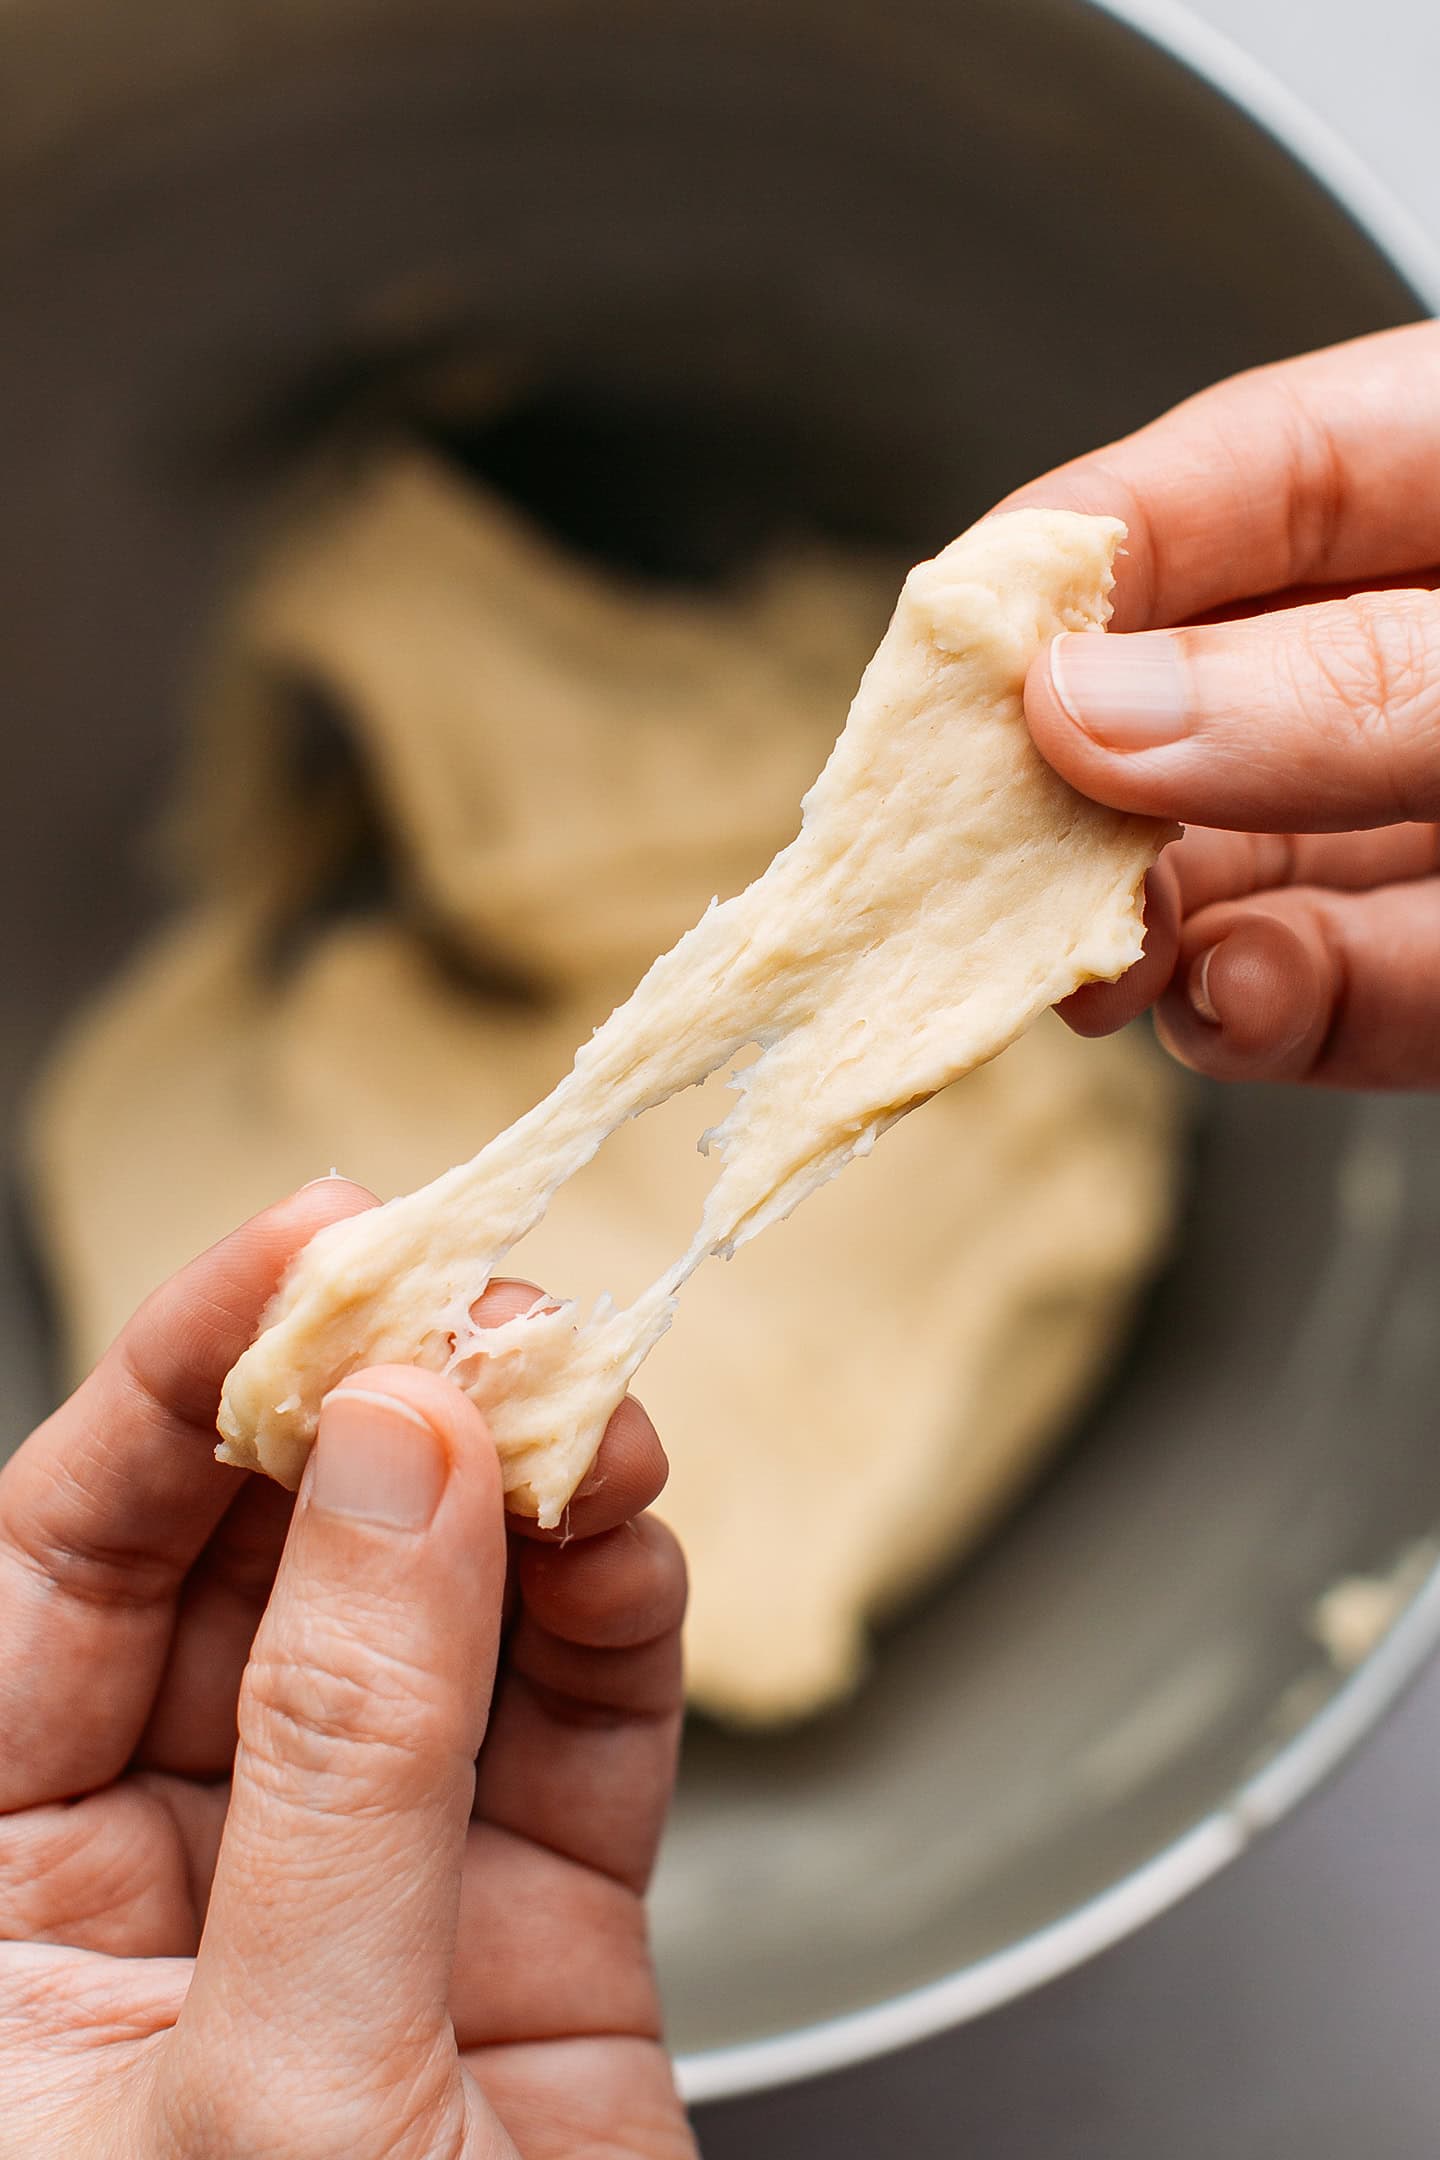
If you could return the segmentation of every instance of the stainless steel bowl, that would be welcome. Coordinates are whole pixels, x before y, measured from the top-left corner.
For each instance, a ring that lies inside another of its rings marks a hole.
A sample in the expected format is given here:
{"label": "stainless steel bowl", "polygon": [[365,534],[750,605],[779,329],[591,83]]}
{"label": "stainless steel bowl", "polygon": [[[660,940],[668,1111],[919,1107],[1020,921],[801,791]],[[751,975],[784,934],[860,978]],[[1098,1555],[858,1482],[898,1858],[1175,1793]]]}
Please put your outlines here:
{"label": "stainless steel bowl", "polygon": [[[171,759],[187,668],[237,547],[290,465],[327,429],[407,406],[436,415],[468,354],[500,355],[536,389],[521,427],[461,445],[588,535],[701,568],[795,513],[927,551],[1009,484],[1234,368],[1413,316],[1439,288],[1420,249],[1342,152],[1174,13],[1136,2],[1132,24],[1074,0],[608,0],[128,0],[10,0],[0,19],[0,430],[9,820],[0,911],[12,927],[0,1036],[0,1083],[12,1105],[56,1020],[110,966],[157,904],[139,847]],[[1210,1873],[1306,1789],[1376,1716],[1440,1630],[1433,1579],[1379,1654],[1345,1685],[1310,1632],[1313,1603],[1341,1575],[1385,1567],[1440,1523],[1440,1460],[1431,1429],[1440,1274],[1440,1119],[1428,1101],[1204,1095],[1185,1236],[1125,1371],[1075,1447],[981,1558],[886,1639],[861,1700],[810,1730],[765,1742],[694,1730],[655,1907],[672,2027],[692,2095],[739,2091],[860,2058],[986,2008],[1091,1953]],[[13,1438],[50,1395],[20,1237],[4,1248],[0,1327]]]}

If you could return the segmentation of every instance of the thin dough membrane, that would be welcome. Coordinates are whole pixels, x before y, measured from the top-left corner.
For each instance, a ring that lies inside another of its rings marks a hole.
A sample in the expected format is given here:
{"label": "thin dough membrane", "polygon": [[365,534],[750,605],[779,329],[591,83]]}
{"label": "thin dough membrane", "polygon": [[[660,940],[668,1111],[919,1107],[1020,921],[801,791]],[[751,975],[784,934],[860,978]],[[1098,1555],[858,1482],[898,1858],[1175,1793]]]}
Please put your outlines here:
{"label": "thin dough membrane", "polygon": [[[511,1505],[557,1524],[633,1374],[670,1322],[682,1284],[708,1254],[728,1254],[787,1213],[918,1102],[1000,1053],[1048,1007],[1086,981],[1115,979],[1140,956],[1142,881],[1169,829],[1085,802],[1038,758],[1023,721],[1022,686],[1030,661],[1056,631],[1103,627],[1122,525],[1069,512],[1022,511],[988,520],[912,571],[825,769],[805,799],[800,834],[742,894],[708,910],[579,1052],[570,1073],[546,1099],[466,1163],[418,1191],[323,1231],[292,1264],[256,1340],[227,1377],[220,1411],[221,1459],[297,1484],[326,1391],[369,1361],[412,1360],[450,1372],[484,1408],[500,1448]],[[472,1304],[559,1191],[621,1125],[727,1065],[751,1044],[760,1054],[734,1076],[735,1106],[702,1142],[719,1166],[691,1244],[630,1306],[542,1308],[491,1330],[471,1320]]]}

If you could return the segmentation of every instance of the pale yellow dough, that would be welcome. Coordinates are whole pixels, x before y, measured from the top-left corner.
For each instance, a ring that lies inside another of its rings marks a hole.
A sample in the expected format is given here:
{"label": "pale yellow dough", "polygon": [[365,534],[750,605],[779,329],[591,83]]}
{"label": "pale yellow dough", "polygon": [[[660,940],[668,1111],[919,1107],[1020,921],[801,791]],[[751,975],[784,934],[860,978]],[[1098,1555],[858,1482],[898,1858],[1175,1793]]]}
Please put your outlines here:
{"label": "pale yellow dough", "polygon": [[[321,1232],[291,1266],[256,1341],[226,1377],[219,1417],[222,1459],[296,1485],[326,1393],[360,1364],[408,1359],[449,1373],[486,1409],[514,1505],[555,1526],[637,1369],[672,1321],[680,1288],[708,1254],[727,1254],[787,1213],[914,1105],[1003,1050],[1047,1008],[1085,982],[1117,978],[1141,952],[1140,887],[1165,832],[1080,799],[1038,758],[1024,724],[1021,691],[1028,664],[1054,633],[1102,626],[1121,525],[1072,513],[1027,511],[988,521],[912,572],[828,764],[804,801],[801,832],[749,889],[705,914],[584,1046],[552,1094],[474,1157],[418,1191]],[[737,1101],[699,1143],[719,1164],[691,1241],[629,1305],[540,1307],[495,1329],[476,1325],[470,1307],[557,1194],[624,1122],[703,1080],[754,1043],[761,1055],[735,1077]]]}
{"label": "pale yellow dough", "polygon": [[[36,1189],[78,1363],[88,1362],[151,1283],[240,1216],[334,1160],[384,1194],[414,1185],[562,1081],[573,1044],[604,1015],[652,940],[680,927],[698,871],[763,862],[875,608],[875,578],[829,562],[782,565],[732,602],[702,606],[613,589],[422,465],[400,461],[319,521],[260,578],[241,624],[208,775],[239,837],[295,818],[254,669],[287,660],[340,689],[384,785],[423,905],[473,949],[537,973],[552,995],[540,1010],[478,998],[433,962],[422,929],[389,914],[322,927],[279,981],[263,961],[275,900],[258,850],[209,849],[203,906],[149,949],[71,1037],[36,1105]],[[1135,949],[1133,891],[1157,835],[1079,804],[1033,760],[1015,696],[1026,656],[1051,627],[1100,617],[1115,528],[1016,517],[916,572],[797,842],[747,896],[713,912],[631,1003],[647,1022],[640,1050],[614,1052],[617,1018],[579,1062],[608,1072],[595,1130],[682,1072],[724,1062],[757,1024],[788,1030],[750,1071],[719,1184],[693,1139],[737,1108],[721,1074],[619,1128],[516,1256],[524,1273],[576,1295],[667,1286],[577,1337],[532,1320],[504,1332],[505,1369],[539,1376],[518,1431],[489,1393],[514,1488],[554,1516],[669,1300],[673,1257],[706,1219],[687,1261],[728,1226],[745,1236],[911,1097],[989,1053],[1073,981],[1117,970]],[[765,1721],[811,1709],[854,1682],[868,1616],[901,1596],[992,1519],[1103,1365],[1169,1219],[1174,1104],[1153,1058],[1134,1040],[1084,1045],[1050,1020],[889,1136],[878,1163],[819,1192],[806,1209],[692,1284],[683,1321],[646,1370],[643,1390],[673,1459],[663,1508],[688,1547],[693,1585],[687,1644],[692,1698],[728,1717]],[[259,1385],[258,1403],[317,1392],[361,1356],[378,1313],[397,1348],[449,1363],[442,1327],[455,1323],[471,1383],[493,1384],[463,1321],[507,1230],[552,1174],[528,1172],[528,1200],[492,1215],[484,1159],[447,1180],[472,1226],[431,1247],[419,1195],[369,1219],[359,1312],[337,1316],[316,1286],[321,1240],[281,1300],[328,1310],[329,1368]],[[387,1301],[389,1226],[405,1221],[420,1270],[409,1321]],[[661,833],[684,824],[687,846],[625,870],[634,794]],[[579,1152],[591,1081],[561,1087],[566,1150],[541,1118],[555,1167]],[[549,782],[568,756],[587,756],[589,804],[573,791],[545,831]],[[683,978],[697,943],[716,978],[707,1009],[690,1017]],[[624,723],[671,700],[683,747]],[[622,770],[618,792],[584,741],[587,712]],[[255,1428],[300,1441],[281,1465],[292,1480],[304,1451],[303,1419]],[[796,1053],[827,1068],[795,1114]],[[565,941],[590,901],[585,948]],[[725,754],[743,725],[746,772]],[[517,734],[539,757],[505,763]],[[584,1388],[565,1392],[577,1346]]]}

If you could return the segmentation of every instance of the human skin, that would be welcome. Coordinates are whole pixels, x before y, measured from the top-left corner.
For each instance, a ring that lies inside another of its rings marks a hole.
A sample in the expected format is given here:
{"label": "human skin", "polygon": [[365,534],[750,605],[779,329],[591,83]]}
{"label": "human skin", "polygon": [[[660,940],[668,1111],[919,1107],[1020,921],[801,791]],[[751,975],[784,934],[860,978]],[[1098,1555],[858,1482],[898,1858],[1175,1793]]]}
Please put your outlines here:
{"label": "human skin", "polygon": [[[393,1366],[354,1376],[330,1398],[299,1499],[212,1460],[218,1387],[292,1253],[321,1225],[372,1203],[360,1189],[332,1178],[254,1219],[154,1295],[91,1377],[0,1472],[0,2156],[48,2160],[607,2160],[694,2160],[663,2044],[642,1901],[672,1783],[680,1720],[683,1563],[669,1534],[641,1512],[664,1482],[664,1455],[639,1405],[622,1404],[561,1536],[506,1522],[495,1453],[476,1408],[439,1376]],[[534,1290],[497,1285],[485,1309],[496,1320]]]}
{"label": "human skin", "polygon": [[1440,596],[1440,325],[1424,323],[1244,374],[1200,394],[1137,433],[1030,484],[999,507],[1043,504],[1120,516],[1130,529],[1109,637],[1062,637],[1035,662],[1026,685],[1026,715],[1041,753],[1081,792],[1119,809],[1178,820],[1189,828],[1150,876],[1146,957],[1120,984],[1083,989],[1061,1009],[1082,1033],[1108,1032],[1153,1003],[1160,1036],[1181,1061],[1217,1078],[1376,1088],[1424,1088],[1440,1084]]}

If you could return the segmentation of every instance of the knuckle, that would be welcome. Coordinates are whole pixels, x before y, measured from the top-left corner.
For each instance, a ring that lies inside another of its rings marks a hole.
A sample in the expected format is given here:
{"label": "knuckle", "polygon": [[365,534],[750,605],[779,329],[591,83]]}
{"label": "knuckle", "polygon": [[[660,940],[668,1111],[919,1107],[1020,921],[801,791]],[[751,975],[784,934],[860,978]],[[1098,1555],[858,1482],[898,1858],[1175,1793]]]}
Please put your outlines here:
{"label": "knuckle", "polygon": [[683,1698],[683,1669],[678,1634],[673,1633],[636,1647],[622,1648],[588,1646],[561,1641],[523,1622],[516,1634],[513,1653],[515,1671],[524,1679],[555,1723],[596,1728],[642,1723],[664,1723],[677,1715]]}
{"label": "knuckle", "polygon": [[152,1550],[140,1536],[128,1538],[109,1535],[96,1515],[94,1496],[78,1478],[72,1465],[61,1459],[41,1471],[19,1505],[13,1505],[7,1523],[9,1565],[45,1596],[113,1612],[149,1610],[173,1595],[184,1568],[171,1554]]}
{"label": "knuckle", "polygon": [[384,1769],[388,1782],[429,1776],[436,1761],[459,1749],[459,1720],[447,1690],[421,1665],[340,1625],[309,1626],[283,1647],[258,1645],[245,1674],[239,1705],[239,1737],[251,1774],[299,1775],[338,1794]]}
{"label": "knuckle", "polygon": [[[1348,463],[1323,407],[1317,405],[1308,378],[1282,365],[1268,379],[1276,401],[1275,416],[1284,438],[1293,482],[1287,497],[1289,579],[1292,584],[1320,583],[1334,558],[1336,540],[1343,527],[1349,490]],[[1252,444],[1246,435],[1244,468],[1248,478]]]}
{"label": "knuckle", "polygon": [[1312,680],[1297,687],[1305,704],[1313,702],[1316,676],[1326,704],[1364,757],[1379,761],[1388,775],[1394,809],[1401,816],[1423,815],[1417,805],[1432,803],[1440,792],[1440,755],[1434,743],[1434,719],[1440,707],[1440,602],[1417,603],[1416,596],[1367,593],[1314,610],[1305,661]]}

